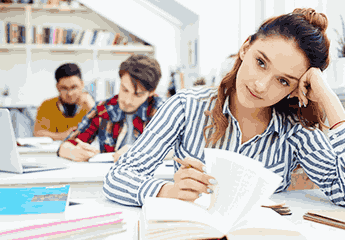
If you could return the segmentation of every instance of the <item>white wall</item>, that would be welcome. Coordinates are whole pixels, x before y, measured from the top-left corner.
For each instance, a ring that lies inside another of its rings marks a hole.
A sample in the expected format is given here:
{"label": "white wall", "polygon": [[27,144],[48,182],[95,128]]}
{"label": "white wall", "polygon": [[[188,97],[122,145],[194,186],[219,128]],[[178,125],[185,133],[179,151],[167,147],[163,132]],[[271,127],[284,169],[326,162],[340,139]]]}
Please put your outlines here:
{"label": "white wall", "polygon": [[177,2],[199,15],[199,46],[200,74],[206,76],[214,74],[216,69],[220,66],[221,62],[229,55],[238,51],[239,25],[239,0],[230,0],[232,1],[224,0],[202,1],[192,0],[176,0]]}
{"label": "white wall", "polygon": [[180,31],[179,27],[166,20],[162,17],[153,13],[144,6],[133,0],[128,0],[124,1],[116,0],[108,1],[110,0],[81,0],[81,2],[108,19],[131,32],[135,35],[151,44],[155,47],[155,57],[160,63],[162,70],[162,80],[157,89],[157,92],[161,95],[166,95],[167,83],[169,72],[169,67],[179,65],[180,54],[175,42],[180,38]]}

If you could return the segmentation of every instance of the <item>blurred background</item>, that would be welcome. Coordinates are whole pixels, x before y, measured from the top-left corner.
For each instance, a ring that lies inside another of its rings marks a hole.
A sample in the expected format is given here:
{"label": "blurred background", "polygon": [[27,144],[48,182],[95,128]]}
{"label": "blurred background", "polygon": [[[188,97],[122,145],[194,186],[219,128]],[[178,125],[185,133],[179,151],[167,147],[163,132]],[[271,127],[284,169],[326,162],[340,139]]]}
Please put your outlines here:
{"label": "blurred background", "polygon": [[331,86],[341,99],[345,99],[345,67],[344,16],[345,2],[333,0],[218,0],[211,1],[200,0],[96,0],[1,0],[0,8],[0,106],[10,108],[18,137],[22,133],[30,136],[30,131],[21,131],[20,128],[32,128],[36,109],[44,100],[58,95],[55,85],[54,72],[59,65],[68,62],[75,62],[81,67],[85,88],[97,101],[106,99],[117,93],[119,88],[118,70],[120,63],[134,53],[143,54],[155,57],[162,67],[162,78],[156,93],[166,99],[180,89],[194,87],[198,85],[215,86],[219,84],[223,76],[231,69],[233,61],[232,54],[236,54],[241,45],[258,27],[268,17],[290,12],[299,7],[310,7],[327,15],[329,22],[327,33],[331,41],[331,63],[324,74]]}

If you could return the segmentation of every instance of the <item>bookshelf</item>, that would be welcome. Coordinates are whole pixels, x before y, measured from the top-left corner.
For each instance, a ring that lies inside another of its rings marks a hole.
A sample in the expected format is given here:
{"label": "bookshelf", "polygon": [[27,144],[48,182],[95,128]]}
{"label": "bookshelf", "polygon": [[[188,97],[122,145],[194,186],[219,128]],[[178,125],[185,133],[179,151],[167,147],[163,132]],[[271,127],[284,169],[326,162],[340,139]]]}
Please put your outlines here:
{"label": "bookshelf", "polygon": [[[12,105],[21,105],[25,104],[38,107],[43,100],[58,95],[55,86],[54,71],[60,65],[67,62],[75,62],[81,67],[83,79],[86,86],[96,82],[97,87],[96,100],[102,100],[109,95],[107,87],[110,81],[118,81],[118,68],[121,62],[134,53],[144,54],[154,56],[155,52],[154,47],[145,43],[145,42],[131,34],[132,38],[128,38],[128,32],[124,33],[116,24],[108,21],[90,9],[81,4],[77,7],[67,6],[60,6],[32,4],[22,4],[18,3],[6,4],[0,3],[0,21],[4,22],[5,31],[2,35],[2,40],[0,46],[0,60],[4,63],[0,67],[0,74],[3,80],[0,84],[0,96],[4,89],[9,89],[11,101],[6,101]],[[46,43],[34,41],[33,26],[69,29],[77,30],[80,33],[85,30],[111,32],[120,34],[122,41],[117,45],[95,44],[92,45],[88,42],[81,44],[71,42],[67,44]],[[25,26],[25,43],[7,43],[6,26],[8,22],[20,25]]]}

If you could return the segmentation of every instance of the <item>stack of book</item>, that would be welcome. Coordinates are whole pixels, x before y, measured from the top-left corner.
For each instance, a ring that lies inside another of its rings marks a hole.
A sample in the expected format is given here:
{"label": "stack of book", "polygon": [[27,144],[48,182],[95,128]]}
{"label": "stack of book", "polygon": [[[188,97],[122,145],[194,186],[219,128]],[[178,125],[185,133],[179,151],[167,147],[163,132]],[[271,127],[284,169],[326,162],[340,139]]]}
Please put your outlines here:
{"label": "stack of book", "polygon": [[6,24],[2,21],[0,21],[0,42],[1,44],[6,43],[11,44],[26,43],[26,27],[23,25],[22,25],[15,23],[8,23],[5,25]]}
{"label": "stack of book", "polygon": [[125,45],[125,40],[120,33],[116,33],[110,32],[103,30],[94,30],[86,29],[88,30],[76,29],[69,29],[57,27],[33,26],[32,33],[32,43],[37,44],[56,44],[54,45],[63,44],[71,44],[85,46],[89,46],[91,45],[99,47],[103,47],[111,45],[118,45],[122,44]]}

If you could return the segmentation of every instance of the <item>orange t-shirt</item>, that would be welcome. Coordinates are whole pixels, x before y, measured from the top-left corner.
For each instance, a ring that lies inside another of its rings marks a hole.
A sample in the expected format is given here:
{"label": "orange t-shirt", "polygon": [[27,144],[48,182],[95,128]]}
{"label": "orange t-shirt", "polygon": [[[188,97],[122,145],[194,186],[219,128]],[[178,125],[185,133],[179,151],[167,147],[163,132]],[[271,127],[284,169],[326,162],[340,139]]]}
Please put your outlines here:
{"label": "orange t-shirt", "polygon": [[71,117],[65,117],[62,113],[57,106],[58,97],[45,100],[38,109],[36,119],[36,125],[39,125],[43,129],[47,130],[51,132],[65,132],[70,128],[78,125],[81,121],[83,117],[87,114],[89,110],[83,105],[79,112],[75,116]]}

